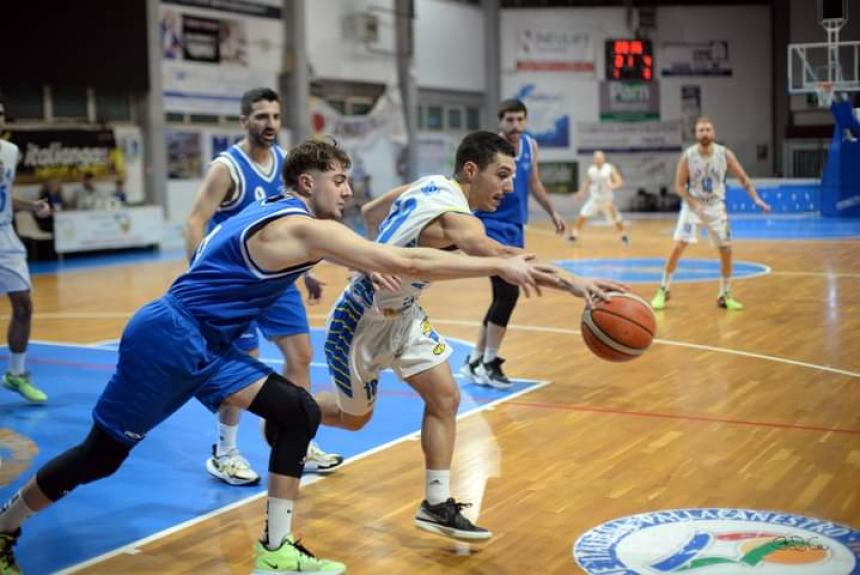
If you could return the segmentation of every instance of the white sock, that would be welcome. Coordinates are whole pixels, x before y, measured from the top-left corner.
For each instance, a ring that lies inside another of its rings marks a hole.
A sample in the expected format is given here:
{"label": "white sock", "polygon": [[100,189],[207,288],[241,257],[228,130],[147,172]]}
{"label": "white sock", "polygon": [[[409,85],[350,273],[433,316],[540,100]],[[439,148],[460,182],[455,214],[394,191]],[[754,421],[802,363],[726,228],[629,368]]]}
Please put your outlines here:
{"label": "white sock", "polygon": [[9,357],[8,371],[13,374],[17,375],[25,372],[26,352],[18,353],[10,352]]}
{"label": "white sock", "polygon": [[661,282],[661,286],[664,290],[669,291],[671,284],[673,273],[669,273],[664,271],[663,276]]}
{"label": "white sock", "polygon": [[29,508],[25,502],[19,489],[12,497],[0,512],[0,532],[9,533],[16,531],[29,517],[35,514],[35,511]]}
{"label": "white sock", "polygon": [[216,456],[221,456],[236,448],[237,446],[236,442],[238,430],[238,425],[228,425],[218,422],[218,442],[216,448]]}
{"label": "white sock", "polygon": [[271,550],[278,549],[286,537],[291,534],[291,529],[294,501],[291,500],[268,497],[267,504],[266,534],[267,542],[267,548]]}
{"label": "white sock", "polygon": [[719,295],[721,296],[729,292],[730,288],[731,277],[721,276],[720,281],[720,290]]}
{"label": "white sock", "polygon": [[473,348],[473,349],[470,354],[468,359],[469,363],[474,363],[478,360],[482,358],[484,352],[483,351],[476,348]]}
{"label": "white sock", "polygon": [[425,497],[429,505],[435,505],[446,501],[450,496],[450,470],[436,470],[426,469],[425,492]]}
{"label": "white sock", "polygon": [[498,355],[498,348],[492,348],[486,347],[483,354],[483,360],[482,358],[483,363],[489,363],[493,361]]}

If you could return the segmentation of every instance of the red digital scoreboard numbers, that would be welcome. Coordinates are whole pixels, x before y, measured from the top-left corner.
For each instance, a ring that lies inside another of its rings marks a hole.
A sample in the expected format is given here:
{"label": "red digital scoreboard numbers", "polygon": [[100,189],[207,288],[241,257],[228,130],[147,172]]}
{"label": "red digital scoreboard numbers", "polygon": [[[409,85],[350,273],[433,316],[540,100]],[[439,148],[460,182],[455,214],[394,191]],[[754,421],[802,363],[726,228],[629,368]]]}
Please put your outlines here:
{"label": "red digital scoreboard numbers", "polygon": [[606,43],[606,78],[612,80],[628,80],[649,81],[653,80],[654,61],[651,40],[629,39],[608,39]]}

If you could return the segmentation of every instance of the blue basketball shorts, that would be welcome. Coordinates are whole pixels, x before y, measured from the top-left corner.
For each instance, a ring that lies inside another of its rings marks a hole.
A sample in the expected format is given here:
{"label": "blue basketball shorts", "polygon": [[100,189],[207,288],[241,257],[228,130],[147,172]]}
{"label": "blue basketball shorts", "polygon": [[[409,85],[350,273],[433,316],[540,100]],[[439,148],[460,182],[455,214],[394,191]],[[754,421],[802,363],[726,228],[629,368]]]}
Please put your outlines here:
{"label": "blue basketball shorts", "polygon": [[192,398],[196,398],[214,413],[226,398],[272,373],[272,369],[231,345],[217,352],[209,347],[196,322],[173,298],[167,296],[146,305],[133,316],[124,330],[120,343],[117,368],[93,410],[93,418],[97,425],[116,439],[128,445],[134,445],[145,437],[147,433],[176,411]]}
{"label": "blue basketball shorts", "polygon": [[259,348],[259,338],[257,332],[257,327],[262,332],[264,337],[269,340],[279,337],[285,337],[300,334],[306,334],[310,332],[308,319],[301,293],[295,284],[292,284],[279,299],[266,309],[258,320],[252,323],[249,327],[235,342],[236,347],[244,352],[249,352]]}
{"label": "blue basketball shorts", "polygon": [[522,248],[524,247],[524,230],[522,224],[488,218],[483,220],[485,227],[487,236],[507,246]]}

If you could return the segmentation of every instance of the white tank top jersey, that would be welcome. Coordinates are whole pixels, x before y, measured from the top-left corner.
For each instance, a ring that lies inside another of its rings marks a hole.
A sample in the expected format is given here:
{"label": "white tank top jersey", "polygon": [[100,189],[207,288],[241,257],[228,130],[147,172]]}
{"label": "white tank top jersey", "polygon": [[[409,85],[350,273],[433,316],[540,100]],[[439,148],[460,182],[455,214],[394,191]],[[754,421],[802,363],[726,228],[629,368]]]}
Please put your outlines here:
{"label": "white tank top jersey", "polygon": [[613,191],[611,184],[611,178],[613,167],[610,163],[604,162],[603,166],[591,165],[587,172],[590,183],[589,189],[590,197],[596,200],[605,201],[611,199]]}
{"label": "white tank top jersey", "polygon": [[7,225],[11,223],[13,218],[12,197],[12,188],[15,177],[17,165],[19,157],[19,151],[18,147],[10,142],[0,140],[0,225]]}
{"label": "white tank top jersey", "polygon": [[[436,175],[421,178],[397,198],[393,204],[386,219],[380,224],[377,242],[400,247],[417,247],[421,231],[445,212],[454,212],[472,215],[464,193],[456,182],[443,176]],[[395,292],[383,291],[371,292],[373,301],[367,301],[368,292],[366,289],[369,283],[364,275],[356,277],[347,289],[353,297],[384,314],[402,311],[415,303],[422,290],[429,286],[430,282],[421,278],[402,277],[401,288]]]}
{"label": "white tank top jersey", "polygon": [[708,156],[701,155],[697,145],[690,146],[684,153],[687,163],[689,176],[688,187],[690,195],[696,199],[708,201],[725,200],[725,177],[727,169],[726,147],[716,144],[712,144],[712,153]]}

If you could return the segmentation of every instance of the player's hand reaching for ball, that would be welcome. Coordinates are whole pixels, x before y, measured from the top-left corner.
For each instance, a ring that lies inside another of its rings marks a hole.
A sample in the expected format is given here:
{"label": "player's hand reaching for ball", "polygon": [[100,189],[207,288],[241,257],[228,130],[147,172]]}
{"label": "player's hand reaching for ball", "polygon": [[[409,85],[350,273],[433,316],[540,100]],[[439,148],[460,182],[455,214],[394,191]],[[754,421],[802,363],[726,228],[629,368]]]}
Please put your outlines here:
{"label": "player's hand reaching for ball", "polygon": [[554,283],[550,278],[557,272],[552,266],[538,265],[531,262],[534,258],[534,254],[522,254],[516,256],[505,258],[498,275],[508,283],[519,286],[527,297],[529,298],[533,289],[539,296],[541,293],[538,283]]}
{"label": "player's hand reaching for ball", "polygon": [[584,299],[587,307],[591,308],[598,301],[607,301],[609,292],[628,292],[629,288],[627,285],[610,280],[592,279],[577,277],[569,279],[564,279],[568,290],[573,294]]}

